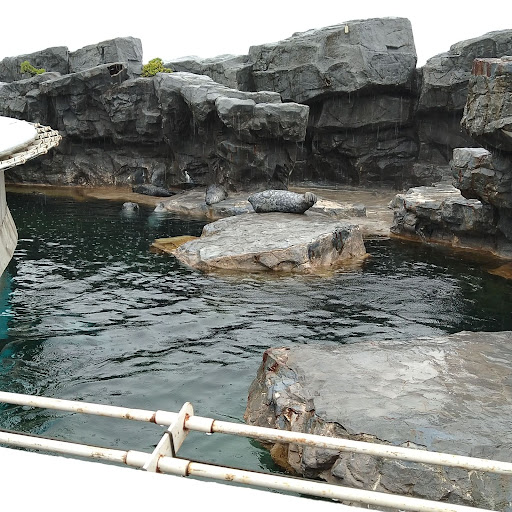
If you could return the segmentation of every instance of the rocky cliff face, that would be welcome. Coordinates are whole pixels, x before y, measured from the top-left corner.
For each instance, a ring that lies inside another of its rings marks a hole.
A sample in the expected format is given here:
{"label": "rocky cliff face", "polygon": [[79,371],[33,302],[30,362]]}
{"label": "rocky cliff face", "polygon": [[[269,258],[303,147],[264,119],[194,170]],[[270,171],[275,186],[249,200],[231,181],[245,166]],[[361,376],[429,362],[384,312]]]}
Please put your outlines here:
{"label": "rocky cliff face", "polygon": [[[251,47],[248,56],[221,56],[210,59],[183,58],[165,66],[196,75],[196,83],[188,76],[186,85],[171,85],[180,99],[167,99],[168,82],[158,77],[149,81],[138,78],[142,63],[140,40],[122,37],[70,53],[64,47],[0,61],[0,81],[9,82],[0,87],[0,113],[34,121],[44,119],[64,131],[65,141],[51,163],[40,161],[40,169],[19,169],[17,179],[36,180],[42,168],[46,182],[123,183],[133,172],[150,182],[155,171],[159,182],[164,175],[167,185],[193,180],[200,185],[220,180],[231,188],[286,188],[289,178],[292,182],[311,181],[332,184],[407,186],[430,185],[450,175],[448,164],[455,147],[485,145],[483,137],[460,128],[474,57],[499,57],[512,53],[512,30],[495,32],[453,45],[448,52],[431,58],[423,68],[416,70],[416,55],[410,22],[402,17],[351,21],[322,29],[302,32],[280,42]],[[19,74],[19,65],[24,59],[53,73],[27,79]],[[308,107],[307,130],[302,120]],[[220,94],[227,99],[216,102]],[[295,129],[290,126],[301,118]],[[89,170],[86,161],[94,161]],[[213,79],[207,83],[201,76]],[[268,91],[265,96],[253,96]]]}
{"label": "rocky cliff face", "polygon": [[474,58],[495,58],[512,54],[512,30],[504,30],[489,33],[476,38],[454,44],[448,52],[432,57],[418,72],[418,86],[419,96],[416,117],[416,124],[420,143],[419,160],[440,164],[447,164],[451,159],[454,148],[478,145],[465,130],[461,128],[460,123],[466,102]]}
{"label": "rocky cliff face", "polygon": [[443,242],[458,246],[483,249],[508,258],[512,257],[512,56],[499,59],[474,59],[473,72],[468,84],[468,95],[461,124],[474,139],[489,148],[458,148],[453,150],[452,168],[455,187],[423,187],[409,190],[406,194],[398,195],[392,203],[395,213],[392,231],[398,234],[439,242]]}
{"label": "rocky cliff face", "polygon": [[[232,190],[267,188],[286,188],[295,162],[297,146],[305,137],[309,107],[293,103],[282,103],[278,94],[270,92],[241,92],[216,83],[207,76],[184,73],[160,74],[153,78],[131,77],[141,64],[137,44],[129,50],[116,42],[109,51],[100,52],[96,47],[87,47],[75,53],[69,61],[72,72],[62,75],[56,71],[0,85],[0,112],[5,115],[50,125],[59,130],[64,137],[61,147],[48,158],[21,167],[9,176],[12,180],[56,184],[103,184],[148,183],[159,186],[169,186],[187,182],[199,184],[220,183]],[[97,65],[98,58],[109,59],[122,54],[126,60]],[[85,62],[94,63],[93,67],[81,70]]]}
{"label": "rocky cliff face", "polygon": [[408,185],[428,185],[450,176],[449,162],[454,148],[479,145],[460,127],[473,61],[477,57],[498,57],[512,53],[512,30],[504,30],[454,44],[448,52],[432,57],[421,69],[415,69],[416,57],[412,32],[408,20],[392,18],[354,21],[327,28],[300,33],[280,42],[252,47],[248,56],[225,56],[205,60],[189,58],[167,64],[175,69],[207,74],[216,80],[243,90],[270,90],[279,92],[285,101],[296,101],[310,105],[308,133],[292,178],[297,181],[308,180],[355,184],[383,184],[401,187]]}

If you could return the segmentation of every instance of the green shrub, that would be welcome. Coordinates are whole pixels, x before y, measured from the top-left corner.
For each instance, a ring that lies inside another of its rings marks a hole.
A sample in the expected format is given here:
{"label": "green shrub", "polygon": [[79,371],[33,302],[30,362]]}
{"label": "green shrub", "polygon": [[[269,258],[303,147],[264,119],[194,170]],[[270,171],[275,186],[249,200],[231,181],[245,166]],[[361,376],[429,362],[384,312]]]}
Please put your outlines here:
{"label": "green shrub", "polygon": [[162,59],[158,58],[154,58],[144,65],[142,71],[142,77],[151,77],[156,75],[156,73],[163,72],[168,73],[172,73],[172,69],[164,67]]}
{"label": "green shrub", "polygon": [[46,72],[47,71],[43,68],[36,68],[29,63],[28,61],[23,61],[20,66],[20,70],[22,74],[27,73],[31,74],[33,76],[37,74],[41,74]]}

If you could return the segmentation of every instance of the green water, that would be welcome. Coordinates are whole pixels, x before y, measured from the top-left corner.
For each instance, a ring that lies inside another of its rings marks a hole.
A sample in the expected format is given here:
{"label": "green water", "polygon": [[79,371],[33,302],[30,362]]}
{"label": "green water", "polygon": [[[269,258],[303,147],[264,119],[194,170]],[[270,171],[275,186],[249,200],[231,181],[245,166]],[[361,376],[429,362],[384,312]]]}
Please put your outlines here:
{"label": "green water", "polygon": [[[148,247],[155,238],[200,233],[203,223],[155,213],[143,207],[137,215],[123,216],[120,203],[53,198],[38,194],[8,194],[8,202],[20,234],[16,254],[0,282],[0,386],[1,390],[149,409],[179,410],[184,401],[192,401],[198,415],[242,422],[248,389],[267,347],[284,345],[353,343],[361,340],[402,339],[468,330],[512,330],[512,283],[487,273],[481,265],[441,249],[387,240],[368,241],[367,250],[372,256],[361,269],[337,273],[329,277],[296,276],[284,277],[205,275],[180,265],[172,256],[151,254]],[[0,427],[105,446],[150,451],[156,443],[163,429],[154,425],[0,405]],[[179,455],[252,469],[273,469],[266,451],[248,440],[216,435],[191,434]]]}

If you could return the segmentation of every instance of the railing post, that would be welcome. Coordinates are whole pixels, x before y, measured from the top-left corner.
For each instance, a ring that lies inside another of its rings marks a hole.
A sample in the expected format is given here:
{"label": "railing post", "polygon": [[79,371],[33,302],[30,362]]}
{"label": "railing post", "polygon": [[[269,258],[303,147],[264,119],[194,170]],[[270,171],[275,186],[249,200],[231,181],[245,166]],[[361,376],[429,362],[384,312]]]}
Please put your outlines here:
{"label": "railing post", "polygon": [[173,458],[173,468],[172,473],[183,476],[187,476],[187,469],[190,461],[176,458],[176,454],[183,443],[189,431],[185,426],[186,420],[194,415],[192,403],[186,402],[182,407],[176,418],[164,434],[157,445],[149,458],[143,467],[144,470],[152,472],[159,472],[158,464],[162,456]]}

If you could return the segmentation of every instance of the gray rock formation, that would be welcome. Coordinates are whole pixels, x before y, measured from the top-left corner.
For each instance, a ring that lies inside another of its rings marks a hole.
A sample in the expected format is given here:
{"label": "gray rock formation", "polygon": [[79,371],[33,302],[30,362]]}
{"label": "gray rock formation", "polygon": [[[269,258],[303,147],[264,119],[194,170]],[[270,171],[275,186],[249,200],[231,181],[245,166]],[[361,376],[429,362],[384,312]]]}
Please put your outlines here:
{"label": "gray rock formation", "polygon": [[43,68],[48,72],[55,72],[64,75],[81,71],[104,64],[122,62],[127,70],[128,76],[133,77],[141,75],[142,66],[142,45],[140,39],[129,37],[121,37],[91,45],[70,53],[67,47],[55,47],[24,55],[6,58],[0,61],[0,82],[11,82],[23,79],[29,78],[29,75],[25,76],[20,73],[20,66],[23,61],[27,61],[37,68]]}
{"label": "gray rock formation", "polygon": [[143,56],[141,40],[133,37],[119,37],[113,39],[86,46],[74,52],[69,52],[69,73],[74,73],[105,64],[120,62],[124,64],[129,77],[136,77],[141,75],[142,69],[142,58]]}
{"label": "gray rock formation", "polygon": [[512,56],[508,56],[498,59],[475,59],[473,66],[473,74],[469,84],[468,100],[465,107],[461,125],[465,128],[472,138],[493,149],[508,153],[512,153]]}
{"label": "gray rock formation", "polygon": [[221,55],[216,57],[204,59],[194,56],[186,57],[165,63],[164,66],[178,72],[188,72],[200,75],[206,75],[212,78],[214,81],[234,89],[238,89],[242,91],[250,91],[254,90],[254,86],[252,82],[252,63],[247,55],[238,56],[230,55]]}
{"label": "gray rock formation", "polygon": [[256,220],[255,214],[248,214],[222,219],[205,226],[200,238],[180,246],[174,254],[182,262],[194,268],[205,271],[222,270],[253,272],[262,271],[305,272],[333,268],[343,264],[363,259],[366,253],[360,230],[355,226],[326,218],[316,213],[302,216],[280,213],[267,213],[258,215]]}
{"label": "gray rock formation", "polygon": [[31,76],[22,74],[20,68],[22,62],[27,61],[36,68],[42,68],[49,72],[53,72],[63,74],[69,73],[69,52],[67,47],[56,47],[48,48],[44,50],[14,57],[7,57],[0,61],[0,82],[11,82],[28,78]]}
{"label": "gray rock formation", "polygon": [[348,94],[377,87],[410,88],[416,63],[416,54],[410,21],[403,18],[386,18],[380,19],[356,20],[321,29],[298,33],[287,39],[276,43],[250,47],[249,57],[253,65],[253,80],[257,90],[270,90],[278,92],[285,101],[307,102],[323,96],[339,93]]}
{"label": "gray rock formation", "polygon": [[488,33],[479,37],[453,44],[449,51],[433,57],[419,70],[419,96],[416,120],[420,141],[419,159],[438,164],[446,164],[450,161],[454,147],[474,146],[474,141],[459,126],[466,101],[474,58],[494,58],[512,54],[512,29]]}
{"label": "gray rock formation", "polygon": [[267,190],[250,195],[248,198],[256,213],[263,213],[276,212],[302,214],[311,208],[317,201],[316,195],[310,192],[303,194],[298,194],[290,191],[276,190]]}
{"label": "gray rock formation", "polygon": [[400,195],[391,203],[395,211],[394,223],[390,231],[400,235],[464,247],[479,248],[507,258],[512,256],[512,58],[507,57],[500,59],[474,59],[473,75],[469,83],[469,91],[462,124],[474,138],[491,148],[493,152],[480,148],[454,148],[451,165],[456,189],[451,187],[419,188],[409,190],[406,195]]}
{"label": "gray rock formation", "polygon": [[390,205],[394,212],[394,218],[391,232],[397,235],[426,242],[440,243],[457,247],[488,251],[504,256],[510,251],[506,239],[498,241],[494,213],[492,206],[474,198],[468,199],[462,196],[461,191],[452,186],[444,184],[439,184],[432,187],[418,187],[409,189],[406,193],[397,195]]}
{"label": "gray rock formation", "polygon": [[160,74],[155,77],[128,79],[128,70],[123,62],[101,65],[66,75],[44,74],[25,80],[0,85],[0,113],[55,126],[65,138],[61,147],[48,158],[16,169],[11,179],[41,183],[96,185],[134,183],[135,176],[143,176],[137,184],[166,188],[190,182],[200,186],[215,181],[232,190],[270,188],[286,188],[297,150],[297,143],[305,138],[309,107],[292,103],[281,103],[278,94],[270,92],[241,92],[216,83],[208,77],[184,73]]}
{"label": "gray rock formation", "polygon": [[[245,417],[247,424],[401,446],[507,461],[512,457],[511,413],[510,400],[512,360],[511,332],[491,333],[462,333],[440,337],[399,342],[393,341],[363,342],[336,347],[308,346],[268,349],[250,390]],[[508,510],[512,499],[512,483],[499,475],[390,460],[367,455],[346,453],[294,445],[274,445],[270,452],[280,465],[307,477],[318,477],[337,484],[497,510]]]}
{"label": "gray rock formation", "polygon": [[307,180],[360,185],[375,183],[400,187],[418,151],[415,135],[412,129],[413,81],[416,62],[416,55],[410,22],[402,17],[350,21],[339,25],[297,34],[277,43],[251,47],[248,55],[253,63],[253,81],[256,88],[280,92],[282,99],[308,103],[311,109],[305,153],[294,171],[293,181]]}

